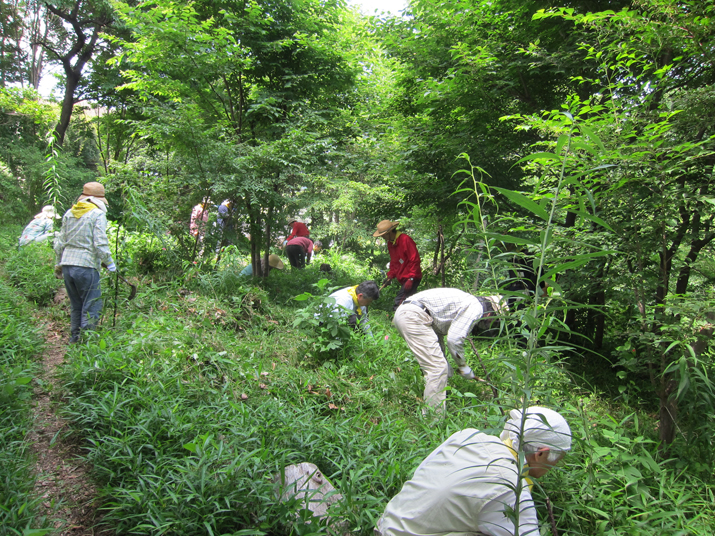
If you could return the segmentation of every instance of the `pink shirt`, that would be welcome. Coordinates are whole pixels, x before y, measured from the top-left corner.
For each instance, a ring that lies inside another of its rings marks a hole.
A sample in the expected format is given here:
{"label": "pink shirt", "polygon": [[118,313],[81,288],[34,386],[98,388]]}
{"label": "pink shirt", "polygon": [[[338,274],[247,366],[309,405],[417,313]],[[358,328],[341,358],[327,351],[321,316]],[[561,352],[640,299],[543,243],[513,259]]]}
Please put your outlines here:
{"label": "pink shirt", "polygon": [[297,237],[287,242],[287,246],[295,245],[299,245],[305,250],[306,254],[306,261],[310,262],[313,250],[313,242],[309,238],[303,237]]}

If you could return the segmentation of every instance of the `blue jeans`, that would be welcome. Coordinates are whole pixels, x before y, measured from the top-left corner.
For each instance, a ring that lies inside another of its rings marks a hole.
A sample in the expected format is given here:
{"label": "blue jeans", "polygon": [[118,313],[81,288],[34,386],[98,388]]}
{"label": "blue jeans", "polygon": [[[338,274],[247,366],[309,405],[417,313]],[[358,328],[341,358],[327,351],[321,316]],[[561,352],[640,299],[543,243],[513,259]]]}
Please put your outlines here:
{"label": "blue jeans", "polygon": [[71,335],[70,342],[78,342],[82,330],[92,330],[98,322],[103,303],[101,298],[100,277],[99,273],[96,269],[78,266],[63,266],[62,269],[65,285],[71,304]]}

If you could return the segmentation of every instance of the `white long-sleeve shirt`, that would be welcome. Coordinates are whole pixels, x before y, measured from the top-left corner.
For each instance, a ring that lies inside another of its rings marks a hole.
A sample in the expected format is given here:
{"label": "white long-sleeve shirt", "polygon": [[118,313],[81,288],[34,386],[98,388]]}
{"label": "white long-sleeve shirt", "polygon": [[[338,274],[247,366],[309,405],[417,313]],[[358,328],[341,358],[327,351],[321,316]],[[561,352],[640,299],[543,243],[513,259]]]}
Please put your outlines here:
{"label": "white long-sleeve shirt", "polygon": [[328,297],[335,299],[335,305],[330,313],[331,316],[336,315],[342,318],[347,318],[352,315],[357,314],[358,308],[362,312],[358,315],[359,325],[366,333],[371,334],[368,318],[368,311],[366,306],[358,306],[352,297],[348,292],[349,286],[334,292]]}
{"label": "white long-sleeve shirt", "polygon": [[389,503],[375,530],[376,536],[475,536],[480,534],[491,536],[539,536],[538,520],[528,484],[524,481],[519,503],[519,531],[514,531],[514,522],[503,514],[506,508],[514,509],[516,504],[515,489],[518,479],[516,459],[511,450],[497,437],[482,433],[475,429],[466,429],[452,435],[420,464],[413,477]]}
{"label": "white long-sleeve shirt", "polygon": [[420,304],[424,306],[433,319],[432,328],[440,338],[446,336],[447,348],[452,356],[458,360],[464,356],[464,340],[470,335],[472,328],[484,315],[484,310],[478,298],[466,292],[452,288],[435,288],[419,292],[409,297],[406,302]]}

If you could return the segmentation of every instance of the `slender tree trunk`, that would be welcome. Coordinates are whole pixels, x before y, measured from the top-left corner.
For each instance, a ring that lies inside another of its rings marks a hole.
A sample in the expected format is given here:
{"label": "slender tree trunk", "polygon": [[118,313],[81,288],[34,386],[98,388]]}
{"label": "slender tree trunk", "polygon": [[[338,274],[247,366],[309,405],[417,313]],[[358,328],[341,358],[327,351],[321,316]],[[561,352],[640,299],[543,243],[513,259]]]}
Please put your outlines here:
{"label": "slender tree trunk", "polygon": [[269,258],[271,243],[271,223],[273,215],[274,209],[273,204],[271,204],[268,209],[266,218],[265,227],[265,246],[264,259],[265,273],[262,274],[263,277],[267,277],[270,271]]}
{"label": "slender tree trunk", "polygon": [[441,283],[442,287],[446,287],[445,252],[445,243],[444,245],[445,240],[442,225],[439,226],[440,244],[440,259],[441,279]]}
{"label": "slender tree trunk", "polygon": [[[47,51],[55,56],[62,64],[66,79],[65,92],[59,121],[55,128],[55,137],[59,146],[63,145],[65,135],[71,119],[75,98],[75,93],[82,75],[84,67],[94,54],[100,34],[112,21],[111,12],[101,13],[97,5],[91,3],[87,0],[76,0],[71,6],[62,5],[70,10],[66,11],[49,3],[44,4],[48,11],[62,20],[66,26],[72,28],[74,40],[71,44],[70,50],[63,54],[53,48],[52,44],[45,42],[41,44]],[[93,9],[91,17],[82,11],[86,8]],[[91,36],[87,39],[86,30],[91,30]]]}

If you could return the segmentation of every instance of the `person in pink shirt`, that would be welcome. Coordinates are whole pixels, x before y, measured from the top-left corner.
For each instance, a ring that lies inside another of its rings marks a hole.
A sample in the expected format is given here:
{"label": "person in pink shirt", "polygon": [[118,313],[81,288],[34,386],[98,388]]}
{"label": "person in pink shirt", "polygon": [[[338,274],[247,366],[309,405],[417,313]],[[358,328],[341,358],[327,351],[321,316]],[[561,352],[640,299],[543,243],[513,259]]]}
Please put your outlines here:
{"label": "person in pink shirt", "polygon": [[299,236],[288,241],[285,248],[286,255],[292,267],[301,269],[305,267],[306,263],[309,264],[313,251],[313,242],[308,238]]}
{"label": "person in pink shirt", "polygon": [[199,234],[202,240],[206,229],[206,223],[208,220],[208,203],[200,203],[193,207],[190,222],[190,233],[195,237]]}

